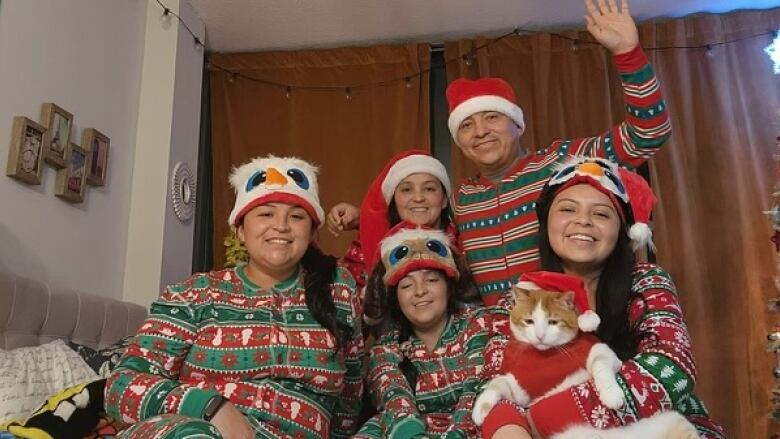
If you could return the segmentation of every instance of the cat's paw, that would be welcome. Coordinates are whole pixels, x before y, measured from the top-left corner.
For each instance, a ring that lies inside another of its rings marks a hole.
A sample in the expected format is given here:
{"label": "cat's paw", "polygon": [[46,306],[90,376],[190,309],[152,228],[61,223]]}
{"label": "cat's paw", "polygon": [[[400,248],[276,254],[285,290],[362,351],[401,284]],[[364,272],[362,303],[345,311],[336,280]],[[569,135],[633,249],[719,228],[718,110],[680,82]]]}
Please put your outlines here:
{"label": "cat's paw", "polygon": [[474,403],[472,413],[472,419],[477,426],[481,426],[490,411],[498,401],[500,397],[498,393],[491,389],[487,389],[481,393]]}
{"label": "cat's paw", "polygon": [[625,403],[625,396],[623,392],[619,386],[607,386],[607,388],[599,389],[599,396],[602,403],[609,408],[615,410],[621,408]]}

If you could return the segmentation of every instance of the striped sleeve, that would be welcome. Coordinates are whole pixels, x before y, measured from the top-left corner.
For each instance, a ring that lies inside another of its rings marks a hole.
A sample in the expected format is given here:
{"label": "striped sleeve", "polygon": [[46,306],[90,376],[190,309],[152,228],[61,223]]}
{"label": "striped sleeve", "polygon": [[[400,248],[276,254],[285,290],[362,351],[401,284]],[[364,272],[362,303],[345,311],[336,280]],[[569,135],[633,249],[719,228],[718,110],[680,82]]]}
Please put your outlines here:
{"label": "striped sleeve", "polygon": [[216,395],[215,391],[201,389],[195,386],[183,384],[178,381],[179,372],[194,340],[204,312],[211,309],[205,294],[191,291],[190,287],[193,283],[208,282],[203,273],[182,283],[168,286],[161,298],[152,304],[149,316],[129,345],[126,352],[107,381],[106,388],[106,412],[112,417],[128,423],[134,423],[159,414],[174,413],[201,418],[209,400]]}
{"label": "striped sleeve", "polygon": [[630,167],[638,167],[655,154],[671,134],[671,125],[666,103],[663,98],[658,80],[641,46],[637,47],[629,53],[613,56],[622,82],[625,110],[625,120],[599,136],[581,138],[568,141],[558,141],[551,146],[550,151],[565,147],[572,154],[604,157]]}

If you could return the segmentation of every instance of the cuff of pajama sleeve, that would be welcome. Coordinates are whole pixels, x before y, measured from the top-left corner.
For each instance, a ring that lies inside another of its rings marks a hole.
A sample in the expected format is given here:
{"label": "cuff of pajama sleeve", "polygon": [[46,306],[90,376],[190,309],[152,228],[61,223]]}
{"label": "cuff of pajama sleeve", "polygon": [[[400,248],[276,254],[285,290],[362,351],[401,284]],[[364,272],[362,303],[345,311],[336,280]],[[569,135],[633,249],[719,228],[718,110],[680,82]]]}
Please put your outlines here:
{"label": "cuff of pajama sleeve", "polygon": [[191,387],[190,389],[186,390],[182,397],[182,401],[180,405],[178,413],[184,415],[196,418],[202,418],[205,410],[208,403],[213,397],[218,395],[218,393],[212,390],[206,390],[195,387]]}
{"label": "cuff of pajama sleeve", "polygon": [[541,437],[549,437],[556,433],[563,431],[571,426],[586,423],[589,421],[583,418],[579,411],[571,391],[562,391],[540,400],[533,404],[528,410],[528,417],[532,420],[534,427]]}
{"label": "cuff of pajama sleeve", "polygon": [[618,55],[612,55],[617,68],[617,71],[621,73],[633,72],[639,70],[648,63],[647,57],[640,44],[638,44],[635,48],[628,52]]}
{"label": "cuff of pajama sleeve", "polygon": [[501,400],[490,410],[481,427],[482,436],[486,439],[492,438],[496,431],[502,427],[510,425],[520,426],[529,432],[531,431],[523,409],[513,402],[506,400]]}
{"label": "cuff of pajama sleeve", "polygon": [[412,438],[419,435],[423,435],[427,432],[424,423],[419,419],[413,416],[407,416],[396,423],[391,429],[388,435],[389,438],[396,438],[401,439]]}

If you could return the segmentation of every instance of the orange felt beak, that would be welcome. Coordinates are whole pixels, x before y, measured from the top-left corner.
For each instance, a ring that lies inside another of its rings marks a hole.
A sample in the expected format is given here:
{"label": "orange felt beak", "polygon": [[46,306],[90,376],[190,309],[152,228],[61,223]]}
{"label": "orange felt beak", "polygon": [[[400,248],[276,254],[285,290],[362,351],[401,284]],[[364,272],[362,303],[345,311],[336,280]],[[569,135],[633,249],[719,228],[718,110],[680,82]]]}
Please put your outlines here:
{"label": "orange felt beak", "polygon": [[277,170],[271,167],[267,171],[266,180],[265,185],[284,185],[288,183],[287,178]]}
{"label": "orange felt beak", "polygon": [[578,165],[578,171],[599,177],[604,176],[604,171],[602,167],[595,163],[590,162],[586,162]]}

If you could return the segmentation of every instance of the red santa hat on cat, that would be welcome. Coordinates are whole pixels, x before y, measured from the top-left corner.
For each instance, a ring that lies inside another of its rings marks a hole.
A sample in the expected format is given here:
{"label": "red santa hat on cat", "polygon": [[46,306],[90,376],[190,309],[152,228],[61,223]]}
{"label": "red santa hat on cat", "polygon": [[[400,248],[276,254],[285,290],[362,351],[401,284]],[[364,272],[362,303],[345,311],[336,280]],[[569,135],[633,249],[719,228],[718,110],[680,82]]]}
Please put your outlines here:
{"label": "red santa hat on cat", "polygon": [[547,184],[545,190],[554,190],[556,193],[573,185],[586,183],[605,194],[609,197],[624,222],[628,221],[627,214],[624,210],[626,204],[630,209],[633,222],[626,224],[629,228],[628,233],[634,251],[648,244],[653,250],[652,232],[648,224],[651,212],[656,202],[656,198],[651,188],[645,179],[639,175],[627,169],[618,167],[616,163],[603,158],[593,157],[576,156],[559,166]]}
{"label": "red santa hat on cat", "polygon": [[598,315],[590,309],[584,283],[580,278],[562,273],[546,271],[537,271],[522,274],[516,286],[521,289],[528,290],[544,290],[560,292],[573,292],[574,296],[574,306],[578,313],[578,325],[581,331],[592,332],[596,330],[600,323],[600,319]]}
{"label": "red santa hat on cat", "polygon": [[442,163],[425,151],[421,150],[408,150],[397,154],[386,165],[370,186],[361,205],[359,225],[361,247],[363,251],[367,272],[371,272],[379,256],[377,250],[380,242],[390,229],[388,218],[388,207],[393,197],[396,188],[401,181],[410,175],[417,173],[425,173],[434,175],[441,183],[449,199],[451,196],[451,184],[446,170]]}

